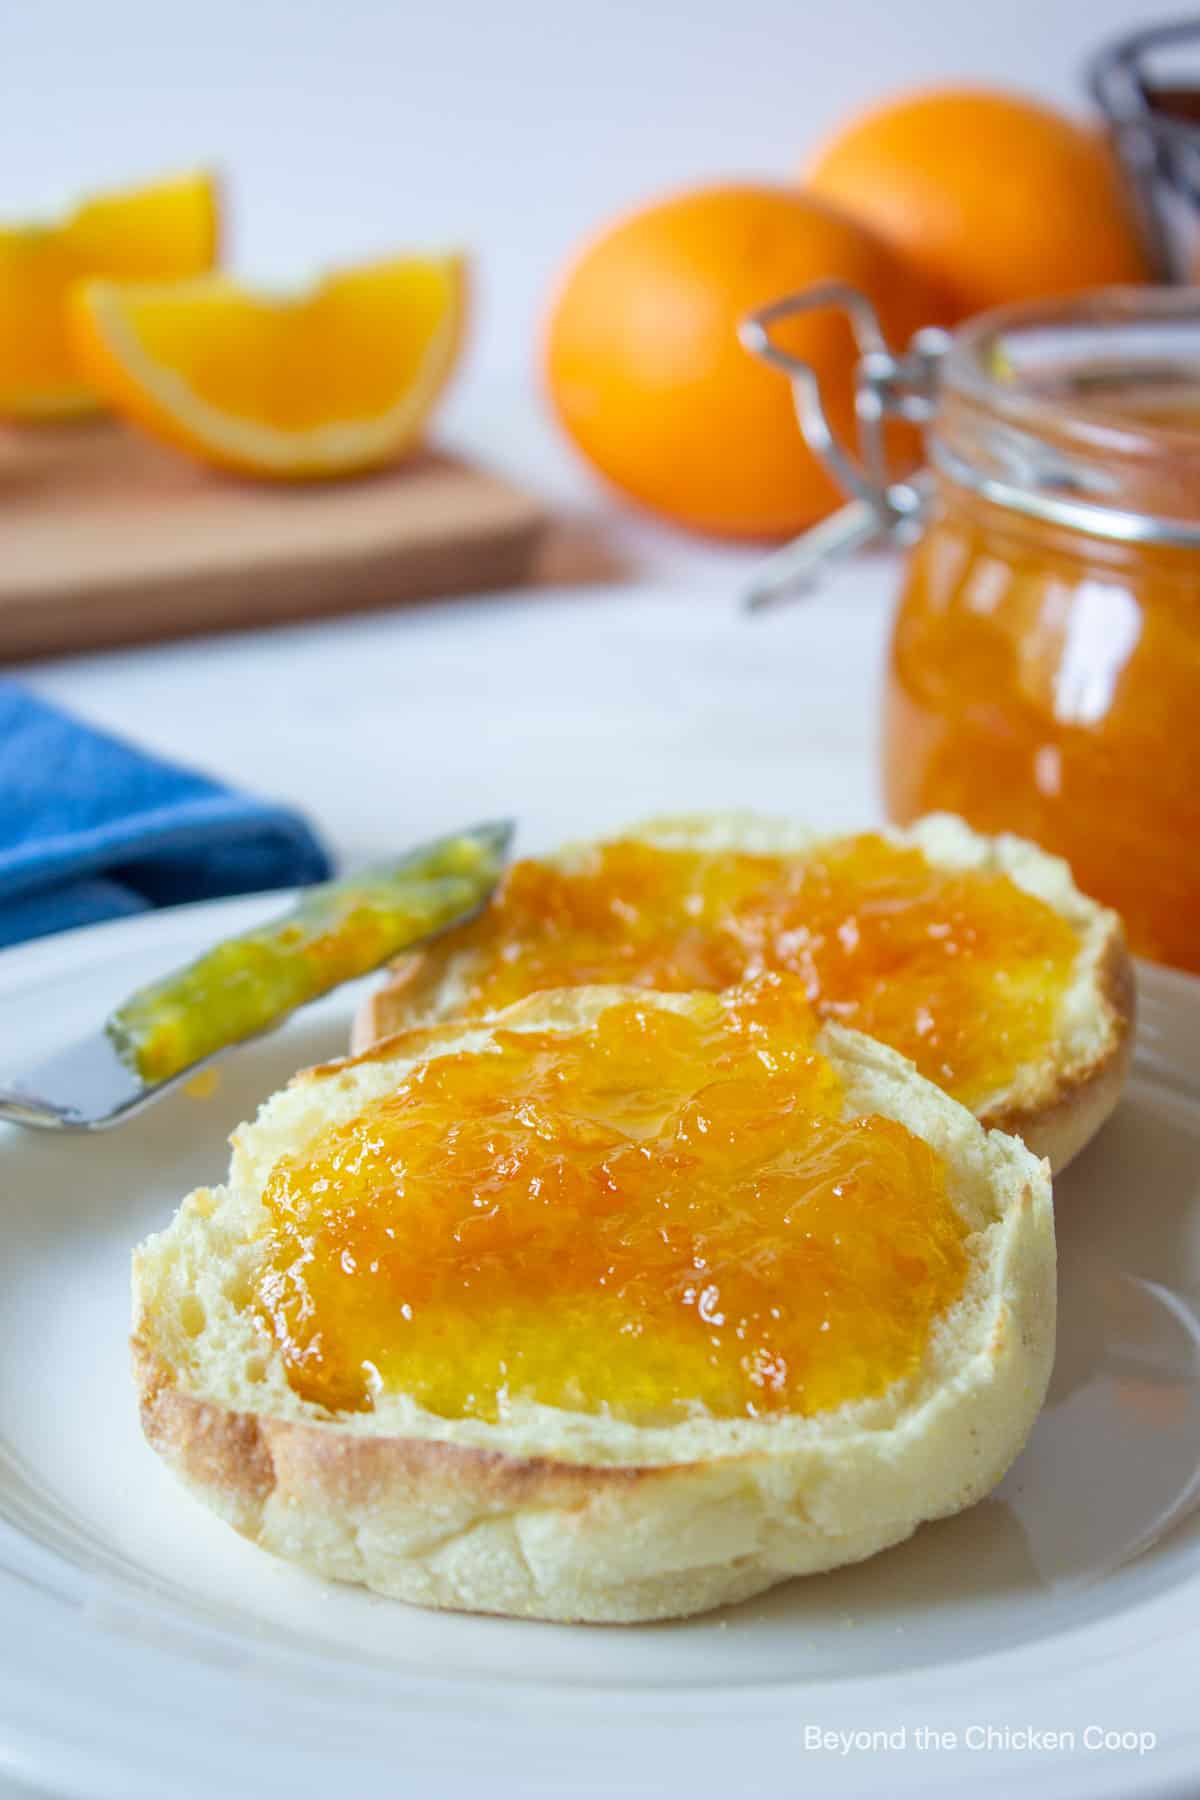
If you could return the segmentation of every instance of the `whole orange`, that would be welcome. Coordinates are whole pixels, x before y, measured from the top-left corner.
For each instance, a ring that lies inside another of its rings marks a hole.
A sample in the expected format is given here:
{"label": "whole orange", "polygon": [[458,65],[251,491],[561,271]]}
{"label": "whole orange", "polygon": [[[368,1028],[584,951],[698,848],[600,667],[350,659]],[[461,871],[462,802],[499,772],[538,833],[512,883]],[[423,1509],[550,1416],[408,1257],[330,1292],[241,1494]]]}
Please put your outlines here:
{"label": "whole orange", "polygon": [[[737,325],[746,314],[770,300],[834,277],[852,283],[874,298],[892,341],[902,344],[930,315],[926,286],[875,234],[831,206],[785,186],[742,184],[700,188],[653,203],[615,223],[586,246],[567,270],[552,305],[545,334],[545,376],[556,414],[580,450],[603,475],[639,503],[695,530],[737,537],[764,538],[795,532],[830,510],[842,496],[801,439],[786,378],[749,355],[738,342]],[[845,318],[830,309],[785,324],[778,339],[820,372],[834,423],[846,435],[853,433],[853,344]]]}
{"label": "whole orange", "polygon": [[856,119],[818,150],[803,176],[806,188],[847,209],[883,234],[944,291],[955,321],[995,305],[1098,286],[1146,281],[1149,274],[1118,164],[1103,134],[1022,95],[974,87],[945,87],[897,97]]}

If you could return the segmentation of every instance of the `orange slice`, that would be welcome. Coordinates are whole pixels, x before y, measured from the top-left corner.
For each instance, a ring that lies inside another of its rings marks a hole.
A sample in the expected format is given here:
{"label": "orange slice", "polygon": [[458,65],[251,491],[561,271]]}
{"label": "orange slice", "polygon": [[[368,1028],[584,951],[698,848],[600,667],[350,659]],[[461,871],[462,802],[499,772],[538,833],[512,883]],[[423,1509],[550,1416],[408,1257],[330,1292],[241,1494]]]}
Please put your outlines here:
{"label": "orange slice", "polygon": [[228,470],[284,480],[349,474],[393,460],[415,442],[456,361],[465,310],[465,268],[459,256],[405,257],[331,274],[302,296],[283,298],[252,292],[222,275],[147,287],[88,281],[72,297],[73,335],[80,364],[114,409],[162,440]]}
{"label": "orange slice", "polygon": [[59,222],[0,225],[0,416],[16,419],[60,418],[94,410],[98,399],[80,378],[68,331],[67,298],[74,284],[89,275],[138,280],[191,276],[211,269],[218,246],[218,198],[214,176],[203,171],[135,190],[93,196]]}

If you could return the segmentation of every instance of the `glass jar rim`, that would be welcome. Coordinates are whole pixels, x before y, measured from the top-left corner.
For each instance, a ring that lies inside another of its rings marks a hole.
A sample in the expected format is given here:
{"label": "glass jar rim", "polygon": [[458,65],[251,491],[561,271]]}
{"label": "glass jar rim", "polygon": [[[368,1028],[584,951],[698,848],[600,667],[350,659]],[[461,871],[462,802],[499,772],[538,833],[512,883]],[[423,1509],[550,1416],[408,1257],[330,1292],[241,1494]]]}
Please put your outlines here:
{"label": "glass jar rim", "polygon": [[[942,476],[992,502],[1075,530],[1131,542],[1200,546],[1200,289],[1116,288],[988,310],[952,333],[938,369],[938,402],[927,433],[930,461]],[[1103,393],[1147,373],[1157,381],[1187,369],[1195,398],[1195,422],[1188,426],[1106,410]]]}

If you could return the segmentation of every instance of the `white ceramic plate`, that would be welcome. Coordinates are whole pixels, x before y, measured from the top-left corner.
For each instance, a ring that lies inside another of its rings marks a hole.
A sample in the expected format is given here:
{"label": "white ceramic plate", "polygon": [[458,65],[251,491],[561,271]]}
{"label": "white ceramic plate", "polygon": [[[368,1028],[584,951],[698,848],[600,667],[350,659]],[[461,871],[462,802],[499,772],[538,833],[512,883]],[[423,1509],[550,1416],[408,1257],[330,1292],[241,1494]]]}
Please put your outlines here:
{"label": "white ceramic plate", "polygon": [[[1061,1342],[1050,1400],[1027,1449],[995,1496],[860,1567],[791,1584],[758,1601],[689,1623],[636,1629],[561,1627],[422,1612],[314,1581],[241,1541],[181,1491],[140,1439],[126,1364],[128,1250],[194,1183],[224,1173],[226,1132],[300,1064],[340,1049],[354,996],[345,991],[224,1064],[218,1093],[204,1102],[179,1093],[116,1133],[82,1139],[0,1132],[0,1771],[57,1793],[130,1800],[217,1795],[494,1796],[512,1794],[923,1794],[962,1790],[1054,1796],[1194,1796],[1200,1773],[1200,982],[1145,971],[1137,1068],[1117,1116],[1058,1186]],[[186,909],[61,937],[0,956],[0,1062],[29,1061],[94,1021],[128,989],[280,906],[279,896]]]}

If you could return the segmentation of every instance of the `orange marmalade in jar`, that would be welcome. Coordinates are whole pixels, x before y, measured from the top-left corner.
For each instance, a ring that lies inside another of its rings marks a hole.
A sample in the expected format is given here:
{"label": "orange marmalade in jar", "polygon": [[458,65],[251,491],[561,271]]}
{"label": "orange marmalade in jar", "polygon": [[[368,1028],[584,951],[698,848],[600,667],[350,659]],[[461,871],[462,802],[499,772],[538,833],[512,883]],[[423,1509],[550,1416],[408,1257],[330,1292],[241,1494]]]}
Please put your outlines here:
{"label": "orange marmalade in jar", "polygon": [[[983,832],[1015,831],[1067,859],[1081,888],[1122,913],[1136,953],[1200,973],[1200,290],[1122,290],[985,314],[953,334],[924,333],[901,358],[889,355],[854,295],[817,296],[849,304],[864,344],[859,409],[867,424],[891,411],[926,420],[927,470],[889,483],[876,454],[861,465],[826,443],[856,501],[806,557],[803,541],[778,566],[788,579],[879,533],[910,546],[888,660],[882,741],[883,781],[888,812],[902,824],[932,810],[953,811]],[[802,425],[819,442],[824,422],[811,378],[792,367]]]}

